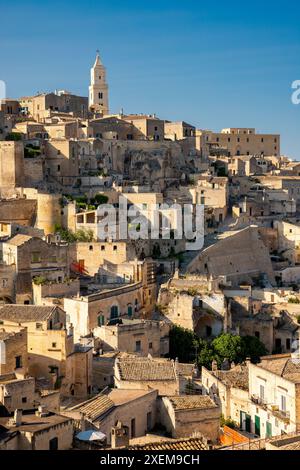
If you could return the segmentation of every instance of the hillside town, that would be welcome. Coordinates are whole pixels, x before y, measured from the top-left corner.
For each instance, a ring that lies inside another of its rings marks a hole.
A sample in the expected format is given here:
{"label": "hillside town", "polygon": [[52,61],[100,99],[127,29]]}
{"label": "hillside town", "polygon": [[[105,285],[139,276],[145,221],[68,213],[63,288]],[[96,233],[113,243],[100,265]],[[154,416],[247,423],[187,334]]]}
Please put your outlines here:
{"label": "hillside town", "polygon": [[[77,96],[66,90],[0,100],[0,450],[172,450],[300,450],[300,163],[282,154],[280,134],[261,134],[254,128],[225,128],[220,131],[204,129],[206,119],[194,125],[183,120],[178,122],[123,109],[114,115],[110,109],[108,76],[98,51],[90,73],[88,97]],[[190,230],[186,230],[187,211],[193,220]]]}

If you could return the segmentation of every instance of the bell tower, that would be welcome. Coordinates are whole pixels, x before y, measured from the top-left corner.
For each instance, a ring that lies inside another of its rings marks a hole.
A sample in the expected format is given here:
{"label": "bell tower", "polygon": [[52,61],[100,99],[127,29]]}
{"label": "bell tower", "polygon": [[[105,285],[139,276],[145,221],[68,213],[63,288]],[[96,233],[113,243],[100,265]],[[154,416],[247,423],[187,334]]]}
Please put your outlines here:
{"label": "bell tower", "polygon": [[99,51],[97,49],[96,59],[94,64],[91,70],[91,82],[89,88],[89,108],[93,110],[97,113],[101,113],[103,115],[109,114],[108,93],[108,85],[106,81],[106,70],[100,59]]}

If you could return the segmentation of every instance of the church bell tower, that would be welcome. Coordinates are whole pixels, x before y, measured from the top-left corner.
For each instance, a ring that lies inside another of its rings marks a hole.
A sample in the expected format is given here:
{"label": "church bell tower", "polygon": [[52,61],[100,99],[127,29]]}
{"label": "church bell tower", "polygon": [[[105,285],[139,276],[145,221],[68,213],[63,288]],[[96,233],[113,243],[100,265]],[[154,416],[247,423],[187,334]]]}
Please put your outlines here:
{"label": "church bell tower", "polygon": [[94,64],[91,70],[91,81],[89,89],[89,108],[96,113],[100,114],[105,115],[109,114],[108,85],[106,79],[106,69],[102,63],[99,55],[99,51],[97,51],[96,59]]}

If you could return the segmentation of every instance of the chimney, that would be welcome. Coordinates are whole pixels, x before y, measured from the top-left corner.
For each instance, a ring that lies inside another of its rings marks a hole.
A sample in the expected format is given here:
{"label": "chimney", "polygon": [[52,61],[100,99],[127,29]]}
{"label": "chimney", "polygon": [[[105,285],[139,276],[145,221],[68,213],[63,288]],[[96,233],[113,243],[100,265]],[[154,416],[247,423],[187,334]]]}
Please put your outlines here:
{"label": "chimney", "polygon": [[14,412],[14,423],[16,427],[21,426],[22,424],[22,410],[20,409],[16,409]]}
{"label": "chimney", "polygon": [[47,414],[49,414],[44,405],[40,405],[38,408],[38,409],[35,414],[39,417],[44,417],[49,415]]}
{"label": "chimney", "polygon": [[212,363],[212,371],[217,371],[218,369],[218,365],[216,360],[213,360]]}
{"label": "chimney", "polygon": [[116,426],[111,429],[111,446],[113,449],[123,447],[128,447],[129,443],[129,429],[127,426],[123,426],[122,422],[118,421],[116,425]]}

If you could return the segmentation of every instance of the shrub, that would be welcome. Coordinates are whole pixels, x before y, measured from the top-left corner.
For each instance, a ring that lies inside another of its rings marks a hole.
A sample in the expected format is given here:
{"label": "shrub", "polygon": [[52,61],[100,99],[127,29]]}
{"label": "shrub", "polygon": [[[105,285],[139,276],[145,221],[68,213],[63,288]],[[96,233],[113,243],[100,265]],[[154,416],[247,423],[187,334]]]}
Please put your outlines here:
{"label": "shrub", "polygon": [[293,304],[300,304],[300,302],[299,298],[295,297],[292,297],[288,299],[288,303]]}

